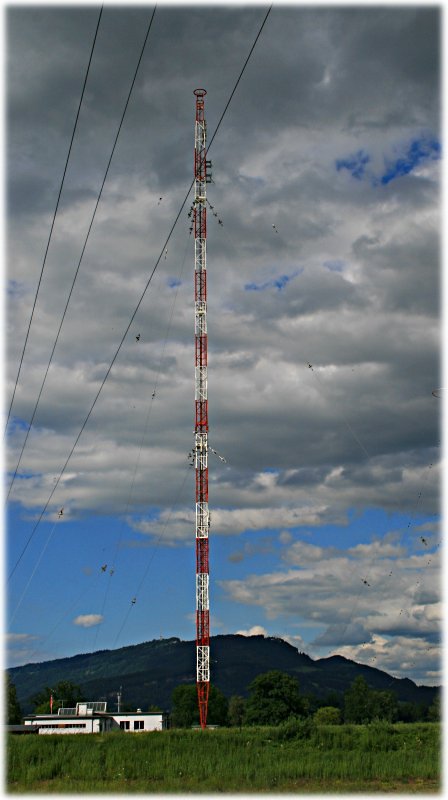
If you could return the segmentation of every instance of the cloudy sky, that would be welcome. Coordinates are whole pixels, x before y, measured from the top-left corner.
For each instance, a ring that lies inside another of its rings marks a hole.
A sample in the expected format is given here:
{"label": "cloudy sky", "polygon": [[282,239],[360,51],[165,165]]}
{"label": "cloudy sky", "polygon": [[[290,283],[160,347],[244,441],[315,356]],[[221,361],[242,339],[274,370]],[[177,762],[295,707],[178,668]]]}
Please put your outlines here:
{"label": "cloudy sky", "polygon": [[[274,5],[210,149],[214,182],[209,185],[208,252],[209,417],[210,470],[211,633],[263,633],[282,637],[315,658],[336,653],[427,685],[440,682],[440,400],[431,393],[440,386],[440,8],[411,4],[393,7]],[[9,664],[14,665],[171,636],[195,639],[194,472],[188,458],[194,432],[194,349],[193,238],[189,231],[191,192],[170,235],[193,178],[194,88],[205,87],[208,136],[210,142],[269,7],[158,5],[96,212],[96,205],[154,6],[104,6],[50,244],[45,255],[100,8],[12,5],[5,9],[6,69],[7,269],[5,411],[10,407],[44,257],[45,264],[10,416],[7,439],[8,623]],[[53,356],[52,350],[72,285],[72,292]],[[32,413],[35,419],[21,454]]]}

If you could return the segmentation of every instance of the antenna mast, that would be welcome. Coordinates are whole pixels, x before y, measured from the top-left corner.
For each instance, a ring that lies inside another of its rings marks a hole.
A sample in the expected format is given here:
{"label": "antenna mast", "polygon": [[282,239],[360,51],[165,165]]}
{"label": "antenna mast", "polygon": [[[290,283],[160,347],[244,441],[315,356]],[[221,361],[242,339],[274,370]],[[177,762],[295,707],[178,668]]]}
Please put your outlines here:
{"label": "antenna mast", "polygon": [[204,113],[204,98],[207,91],[199,88],[194,90],[196,101],[195,128],[193,224],[194,230],[195,285],[195,452],[196,490],[196,642],[197,668],[197,688],[200,723],[202,729],[206,728],[210,677],[209,591],[209,533],[210,519],[208,505],[208,409],[207,382],[207,330],[206,307],[206,185],[212,177],[207,175],[207,170],[212,164],[206,160],[206,125]]}

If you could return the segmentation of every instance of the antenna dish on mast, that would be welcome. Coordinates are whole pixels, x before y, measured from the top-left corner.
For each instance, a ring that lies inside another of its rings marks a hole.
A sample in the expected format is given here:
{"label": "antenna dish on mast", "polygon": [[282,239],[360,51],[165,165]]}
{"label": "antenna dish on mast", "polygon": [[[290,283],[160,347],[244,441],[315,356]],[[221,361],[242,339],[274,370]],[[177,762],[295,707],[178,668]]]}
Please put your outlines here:
{"label": "antenna dish on mast", "polygon": [[196,88],[193,93],[197,97],[203,97],[207,94],[206,90],[201,88]]}

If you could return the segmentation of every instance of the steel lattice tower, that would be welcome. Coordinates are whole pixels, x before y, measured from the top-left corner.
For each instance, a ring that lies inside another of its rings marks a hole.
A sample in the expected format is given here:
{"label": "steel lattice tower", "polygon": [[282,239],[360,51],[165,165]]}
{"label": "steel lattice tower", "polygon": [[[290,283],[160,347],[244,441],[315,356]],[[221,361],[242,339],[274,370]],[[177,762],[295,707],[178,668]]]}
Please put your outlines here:
{"label": "steel lattice tower", "polygon": [[209,532],[210,520],[208,504],[208,407],[207,384],[207,329],[206,304],[207,298],[206,275],[206,185],[210,178],[206,173],[211,164],[206,159],[206,125],[204,111],[204,98],[207,92],[203,89],[194,89],[196,100],[194,164],[194,192],[193,213],[195,276],[195,448],[196,500],[196,620],[197,688],[200,721],[201,729],[206,727],[210,677],[209,590]]}

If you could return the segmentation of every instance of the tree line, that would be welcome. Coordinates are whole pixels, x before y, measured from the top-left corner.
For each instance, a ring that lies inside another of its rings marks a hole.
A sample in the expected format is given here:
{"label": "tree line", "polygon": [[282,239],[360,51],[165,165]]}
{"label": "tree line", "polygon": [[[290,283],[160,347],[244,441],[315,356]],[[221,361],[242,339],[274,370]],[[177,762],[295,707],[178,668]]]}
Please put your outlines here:
{"label": "tree line", "polygon": [[[210,686],[207,724],[224,726],[279,725],[290,719],[311,719],[318,724],[335,724],[350,723],[365,724],[376,720],[412,722],[423,721],[436,721],[440,719],[440,698],[438,694],[430,706],[399,701],[392,691],[371,689],[361,675],[357,677],[343,695],[333,691],[321,700],[310,693],[301,694],[298,679],[278,670],[271,670],[256,677],[248,687],[249,693],[247,698],[237,695],[227,698],[217,686]],[[41,714],[49,713],[51,696],[53,714],[61,707],[72,707],[83,700],[81,688],[68,681],[61,681],[52,688],[46,687],[32,698],[34,713]],[[183,684],[176,687],[172,694],[171,727],[186,728],[199,723],[196,684]],[[22,720],[22,713],[17,698],[16,687],[6,673],[7,724],[19,724]],[[154,711],[161,710],[151,704],[147,710]],[[131,710],[124,706],[122,710]]]}
{"label": "tree line", "polygon": [[[422,704],[398,701],[393,691],[371,689],[361,675],[357,677],[343,695],[333,691],[321,700],[310,694],[301,694],[298,680],[289,674],[273,670],[256,677],[249,686],[249,694],[247,698],[235,695],[227,699],[219,689],[212,685],[210,689],[207,723],[224,726],[279,725],[290,719],[311,719],[318,724],[339,724],[346,723],[365,724],[376,720],[413,722],[420,721],[436,721],[440,719],[440,699],[437,695],[430,708]],[[184,684],[176,687],[172,695],[171,726],[185,728],[199,723],[196,686]]]}

